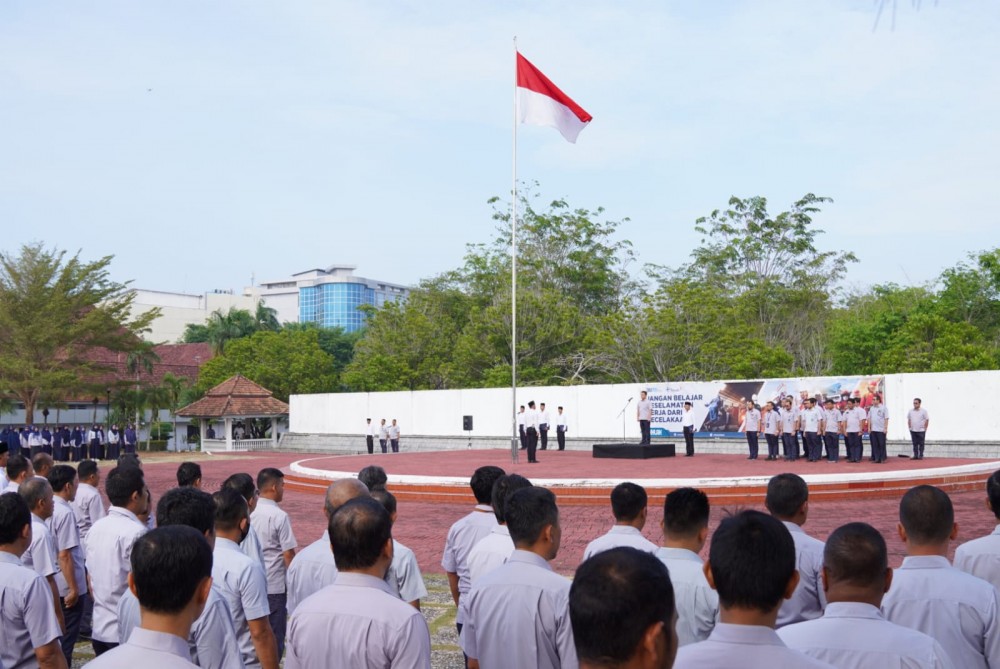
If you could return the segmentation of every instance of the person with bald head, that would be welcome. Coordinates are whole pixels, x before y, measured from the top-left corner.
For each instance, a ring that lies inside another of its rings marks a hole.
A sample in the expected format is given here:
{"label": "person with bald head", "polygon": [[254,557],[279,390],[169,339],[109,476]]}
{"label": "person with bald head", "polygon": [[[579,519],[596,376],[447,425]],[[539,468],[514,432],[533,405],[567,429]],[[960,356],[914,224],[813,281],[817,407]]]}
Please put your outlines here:
{"label": "person with bald head", "polygon": [[[325,530],[322,536],[297,554],[290,565],[287,576],[288,610],[290,616],[300,602],[309,596],[334,582],[337,571],[330,545],[329,531]],[[369,496],[369,489],[362,481],[352,478],[336,480],[328,486],[325,497],[323,511],[328,522],[336,510],[352,499]]]}
{"label": "person with bald head", "polygon": [[33,569],[47,581],[51,592],[51,600],[61,628],[66,628],[55,575],[59,572],[55,539],[50,532],[48,522],[54,511],[54,494],[51,486],[46,479],[32,477],[20,485],[19,493],[26,502],[31,513],[32,538],[28,548],[20,558],[23,566]]}

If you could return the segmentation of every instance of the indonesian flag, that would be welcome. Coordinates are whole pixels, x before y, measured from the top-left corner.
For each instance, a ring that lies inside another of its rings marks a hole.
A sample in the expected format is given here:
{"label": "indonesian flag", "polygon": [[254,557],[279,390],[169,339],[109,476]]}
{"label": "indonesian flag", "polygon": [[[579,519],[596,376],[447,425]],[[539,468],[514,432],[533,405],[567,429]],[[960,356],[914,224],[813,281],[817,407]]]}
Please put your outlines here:
{"label": "indonesian flag", "polygon": [[568,142],[575,143],[578,135],[592,121],[592,116],[583,109],[556,86],[532,64],[517,52],[516,79],[518,99],[518,120],[522,123],[556,128]]}

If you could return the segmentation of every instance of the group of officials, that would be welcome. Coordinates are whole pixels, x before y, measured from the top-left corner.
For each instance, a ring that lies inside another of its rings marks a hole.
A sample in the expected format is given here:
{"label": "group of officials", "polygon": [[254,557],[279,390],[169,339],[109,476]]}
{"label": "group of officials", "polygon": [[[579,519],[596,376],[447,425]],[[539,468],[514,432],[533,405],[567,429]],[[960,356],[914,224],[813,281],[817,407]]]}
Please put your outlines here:
{"label": "group of officials", "polygon": [[520,450],[526,450],[529,463],[537,463],[537,450],[547,451],[549,430],[554,426],[556,431],[558,451],[565,451],[568,428],[567,418],[562,406],[557,407],[557,412],[554,423],[545,403],[540,403],[537,409],[534,401],[528,401],[527,408],[522,404],[516,416],[520,445]]}
{"label": "group of officials", "polygon": [[45,453],[60,462],[72,461],[77,462],[88,459],[102,460],[100,459],[117,460],[122,453],[135,453],[138,439],[134,426],[130,424],[122,428],[115,424],[106,431],[103,425],[95,424],[88,428],[81,425],[73,427],[62,425],[53,427],[28,425],[17,427],[9,425],[0,430],[0,443],[3,443],[10,454],[20,454],[30,459],[39,453]]}
{"label": "group of officials", "polygon": [[368,454],[374,454],[374,445],[377,437],[382,453],[387,453],[390,448],[393,453],[399,453],[400,437],[400,430],[396,419],[392,419],[391,424],[386,425],[386,419],[381,419],[381,423],[377,426],[373,424],[371,418],[367,418],[365,430],[366,443]]}
{"label": "group of officials", "polygon": [[[718,667],[838,667],[985,668],[1000,666],[1000,538],[995,534],[961,545],[952,565],[947,557],[958,530],[948,494],[927,484],[910,489],[900,500],[898,533],[908,552],[900,568],[889,569],[885,539],[870,525],[854,521],[837,528],[824,543],[804,532],[810,515],[808,486],[797,474],[778,474],[768,483],[764,512],[746,510],[724,517],[712,535],[707,563],[699,555],[709,539],[710,503],[703,491],[682,487],[665,496],[659,547],[643,535],[648,515],[647,491],[633,483],[621,483],[611,493],[612,528],[590,543],[572,581],[554,572],[550,564],[560,551],[563,523],[554,493],[492,465],[477,469],[469,482],[478,504],[448,530],[442,561],[457,608],[457,629],[468,666],[475,668]],[[430,632],[418,606],[426,593],[413,553],[391,537],[397,509],[381,467],[366,467],[356,478],[333,481],[322,502],[328,530],[300,554],[282,503],[285,480],[278,469],[230,476],[213,495],[201,490],[201,468],[190,462],[177,468],[178,485],[157,500],[155,516],[141,466],[129,460],[108,472],[104,484],[111,508],[104,508],[97,463],[85,461],[77,468],[56,464],[45,478],[31,477],[0,497],[0,667],[66,667],[89,600],[94,605],[89,635],[97,655],[93,667],[277,667],[283,655],[288,669],[338,667],[430,667]],[[1000,474],[986,481],[987,505],[1000,520]]]}

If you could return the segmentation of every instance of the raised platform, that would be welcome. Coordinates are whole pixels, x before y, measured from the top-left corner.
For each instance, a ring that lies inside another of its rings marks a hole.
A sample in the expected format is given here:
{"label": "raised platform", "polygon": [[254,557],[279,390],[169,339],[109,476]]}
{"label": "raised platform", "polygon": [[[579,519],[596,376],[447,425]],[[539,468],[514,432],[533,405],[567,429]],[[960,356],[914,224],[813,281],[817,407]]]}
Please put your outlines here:
{"label": "raised platform", "polygon": [[309,457],[292,463],[286,475],[287,488],[321,494],[331,480],[354,476],[365,466],[376,463],[387,470],[390,490],[402,500],[474,503],[468,481],[476,467],[494,465],[529,478],[533,483],[553,489],[562,505],[607,505],[611,488],[623,481],[632,481],[645,486],[652,504],[661,504],[665,495],[675,488],[689,486],[703,489],[716,505],[761,504],[771,475],[787,472],[799,473],[809,484],[811,501],[895,498],[914,485],[929,484],[951,491],[984,490],[985,479],[1000,467],[1000,461],[959,458],[913,460],[896,457],[884,464],[828,462],[746,460],[745,456],[698,454],[694,457],[645,460],[594,459],[587,451],[538,451],[539,463],[529,464],[523,452],[518,464],[512,464],[509,450],[501,449],[342,456]]}
{"label": "raised platform", "polygon": [[660,443],[645,445],[633,443],[618,443],[614,444],[592,444],[592,458],[628,459],[638,459],[642,460],[658,458],[675,457],[675,443]]}

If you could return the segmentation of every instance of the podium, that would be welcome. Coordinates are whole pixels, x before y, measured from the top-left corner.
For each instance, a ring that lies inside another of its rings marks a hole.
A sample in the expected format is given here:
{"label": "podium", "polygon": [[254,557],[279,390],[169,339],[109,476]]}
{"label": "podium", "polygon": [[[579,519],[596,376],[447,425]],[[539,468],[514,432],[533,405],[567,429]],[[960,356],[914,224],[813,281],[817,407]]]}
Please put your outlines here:
{"label": "podium", "polygon": [[597,458],[638,459],[646,460],[656,458],[675,457],[676,453],[675,444],[671,443],[659,443],[647,445],[641,445],[633,443],[618,443],[614,444],[592,444],[592,457]]}

